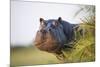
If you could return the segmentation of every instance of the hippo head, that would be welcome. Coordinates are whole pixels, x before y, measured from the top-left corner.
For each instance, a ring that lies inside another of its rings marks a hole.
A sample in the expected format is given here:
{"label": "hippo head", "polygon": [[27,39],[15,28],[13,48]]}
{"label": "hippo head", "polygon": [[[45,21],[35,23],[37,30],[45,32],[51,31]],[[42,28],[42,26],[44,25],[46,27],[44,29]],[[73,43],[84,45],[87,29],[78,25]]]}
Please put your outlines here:
{"label": "hippo head", "polygon": [[35,46],[39,48],[41,50],[47,51],[50,52],[55,52],[59,50],[63,47],[63,45],[66,41],[65,35],[63,29],[63,27],[61,23],[61,17],[60,17],[57,19],[44,20],[43,18],[40,18],[40,27],[38,31],[37,32],[35,40]]}

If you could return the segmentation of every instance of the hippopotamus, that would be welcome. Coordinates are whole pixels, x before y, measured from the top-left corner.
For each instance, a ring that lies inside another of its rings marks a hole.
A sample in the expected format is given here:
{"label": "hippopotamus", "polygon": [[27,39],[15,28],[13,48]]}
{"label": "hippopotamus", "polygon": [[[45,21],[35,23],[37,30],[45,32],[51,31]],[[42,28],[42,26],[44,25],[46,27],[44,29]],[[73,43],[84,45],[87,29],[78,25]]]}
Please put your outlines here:
{"label": "hippopotamus", "polygon": [[40,18],[39,22],[40,20],[40,25],[39,29],[36,34],[35,40],[34,43],[35,41],[35,46],[39,49],[43,51],[47,51],[47,52],[60,54],[63,47],[65,46],[63,45],[71,41],[72,39],[73,41],[74,33],[73,27],[74,25],[64,20],[63,21],[61,17],[57,18],[59,19],[53,19],[45,20],[42,18]]}

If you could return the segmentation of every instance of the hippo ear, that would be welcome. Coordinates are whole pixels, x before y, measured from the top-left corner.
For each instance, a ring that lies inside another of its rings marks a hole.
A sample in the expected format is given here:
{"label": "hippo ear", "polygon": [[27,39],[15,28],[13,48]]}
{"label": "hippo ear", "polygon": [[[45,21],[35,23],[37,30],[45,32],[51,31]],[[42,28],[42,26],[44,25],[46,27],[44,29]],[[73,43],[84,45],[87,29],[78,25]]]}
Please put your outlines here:
{"label": "hippo ear", "polygon": [[60,18],[59,16],[58,21],[61,22],[62,20],[61,16]]}
{"label": "hippo ear", "polygon": [[45,24],[45,20],[42,18],[40,18],[40,24],[44,25]]}
{"label": "hippo ear", "polygon": [[40,22],[44,22],[44,19],[42,18],[40,18]]}
{"label": "hippo ear", "polygon": [[58,21],[53,21],[52,25],[53,24],[55,26],[59,25],[58,24]]}

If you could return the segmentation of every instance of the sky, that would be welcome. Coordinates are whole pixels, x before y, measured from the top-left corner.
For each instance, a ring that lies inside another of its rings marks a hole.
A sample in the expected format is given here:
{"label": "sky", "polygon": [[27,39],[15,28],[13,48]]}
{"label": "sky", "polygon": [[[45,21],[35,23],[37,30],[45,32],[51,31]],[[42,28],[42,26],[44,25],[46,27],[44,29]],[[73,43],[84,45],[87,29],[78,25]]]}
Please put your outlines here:
{"label": "sky", "polygon": [[80,18],[86,13],[81,13],[81,14],[74,18],[73,17],[77,11],[77,10],[81,9],[79,7],[79,5],[67,4],[49,3],[37,2],[33,2],[17,1],[11,1],[11,46],[22,45],[24,46],[29,44],[33,42],[37,31],[39,27],[40,24],[39,19],[41,17],[45,19],[45,20],[52,19],[58,19],[58,17],[62,17],[62,19],[67,21],[71,23],[78,23],[80,22]]}

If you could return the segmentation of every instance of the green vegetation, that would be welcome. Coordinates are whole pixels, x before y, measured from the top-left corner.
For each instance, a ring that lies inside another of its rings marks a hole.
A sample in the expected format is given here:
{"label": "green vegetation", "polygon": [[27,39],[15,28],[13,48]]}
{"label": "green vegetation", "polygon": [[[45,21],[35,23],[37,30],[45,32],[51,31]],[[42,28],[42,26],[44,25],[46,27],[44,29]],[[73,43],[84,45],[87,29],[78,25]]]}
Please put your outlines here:
{"label": "green vegetation", "polygon": [[94,61],[95,59],[95,48],[94,37],[92,36],[87,37],[89,36],[84,37],[86,38],[81,38],[81,39],[76,42],[78,43],[75,43],[73,47],[75,48],[71,49],[71,48],[68,50],[63,50],[63,52],[66,57],[66,62],[83,62]]}
{"label": "green vegetation", "polygon": [[34,47],[29,46],[31,47],[26,47],[18,48],[14,47],[16,48],[11,48],[11,66],[25,65],[32,65],[35,64],[33,65],[40,64],[50,64],[59,63],[59,61],[55,56],[50,53],[45,52],[41,51]]}

